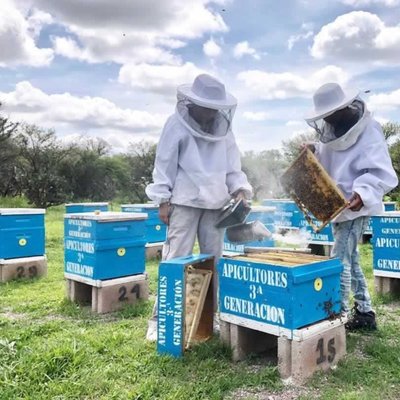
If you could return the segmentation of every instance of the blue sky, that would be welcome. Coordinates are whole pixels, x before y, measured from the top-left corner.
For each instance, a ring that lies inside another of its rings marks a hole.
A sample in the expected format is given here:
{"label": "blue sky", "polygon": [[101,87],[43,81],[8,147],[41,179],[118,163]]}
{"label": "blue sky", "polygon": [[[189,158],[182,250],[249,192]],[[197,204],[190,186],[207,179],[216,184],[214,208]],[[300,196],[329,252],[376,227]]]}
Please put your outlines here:
{"label": "blue sky", "polygon": [[157,142],[166,118],[174,111],[177,85],[191,82],[198,73],[206,72],[218,77],[238,100],[234,123],[234,131],[241,151],[258,151],[281,147],[281,142],[308,130],[303,118],[311,106],[312,93],[325,82],[335,82],[371,92],[363,96],[375,117],[381,122],[391,121],[400,122],[400,0],[289,0],[285,1],[237,0],[139,0],[0,0],[0,99],[3,113],[12,119],[54,129],[63,141],[76,141],[78,137],[101,137],[110,143],[116,152],[124,151],[129,143],[145,140]]}

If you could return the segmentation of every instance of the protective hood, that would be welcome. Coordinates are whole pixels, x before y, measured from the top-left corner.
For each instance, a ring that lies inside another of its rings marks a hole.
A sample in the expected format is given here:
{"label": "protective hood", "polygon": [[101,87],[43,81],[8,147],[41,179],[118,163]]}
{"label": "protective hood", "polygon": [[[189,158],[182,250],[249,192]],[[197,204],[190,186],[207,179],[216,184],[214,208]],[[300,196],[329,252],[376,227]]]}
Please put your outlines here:
{"label": "protective hood", "polygon": [[[224,139],[230,130],[235,109],[235,105],[229,108],[226,107],[221,109],[211,108],[200,106],[181,93],[178,93],[178,98],[176,110],[176,114],[181,123],[186,127],[193,136],[207,141],[214,142]],[[205,119],[196,118],[196,112],[200,108],[205,112],[211,113],[212,116]]]}
{"label": "protective hood", "polygon": [[370,112],[367,109],[364,101],[358,98],[348,106],[359,112],[359,121],[354,125],[344,134],[338,137],[335,134],[335,130],[334,126],[325,121],[321,118],[317,120],[307,121],[308,125],[315,129],[319,136],[319,140],[332,150],[339,151],[343,151],[349,148],[355,144],[361,134],[369,123],[371,118]]}

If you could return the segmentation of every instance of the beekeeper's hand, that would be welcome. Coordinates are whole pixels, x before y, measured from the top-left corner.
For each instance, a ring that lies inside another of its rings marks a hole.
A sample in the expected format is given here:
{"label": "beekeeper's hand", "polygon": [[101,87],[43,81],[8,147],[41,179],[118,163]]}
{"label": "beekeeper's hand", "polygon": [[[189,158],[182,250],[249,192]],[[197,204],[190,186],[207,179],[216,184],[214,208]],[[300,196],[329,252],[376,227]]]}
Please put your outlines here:
{"label": "beekeeper's hand", "polygon": [[362,200],[359,194],[355,192],[354,192],[351,197],[350,197],[348,206],[346,207],[352,211],[359,211],[363,206],[364,205]]}
{"label": "beekeeper's hand", "polygon": [[246,196],[244,191],[240,190],[236,191],[233,196],[235,201],[236,202],[243,200],[243,204],[246,206],[248,205]]}
{"label": "beekeeper's hand", "polygon": [[164,222],[167,226],[169,223],[170,207],[170,203],[168,202],[164,202],[159,205],[159,216],[160,220]]}
{"label": "beekeeper's hand", "polygon": [[306,142],[302,143],[300,147],[302,151],[303,150],[306,148],[307,148],[313,153],[315,153],[316,148],[315,147],[315,143],[311,142]]}

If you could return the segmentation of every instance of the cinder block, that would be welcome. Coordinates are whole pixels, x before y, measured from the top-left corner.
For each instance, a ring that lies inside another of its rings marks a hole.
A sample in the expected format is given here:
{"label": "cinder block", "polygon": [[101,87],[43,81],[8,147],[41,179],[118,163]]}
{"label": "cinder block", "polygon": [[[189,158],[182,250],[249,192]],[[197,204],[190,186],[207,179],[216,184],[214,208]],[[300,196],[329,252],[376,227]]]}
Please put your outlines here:
{"label": "cinder block", "polygon": [[157,258],[156,259],[160,260],[162,255],[163,242],[158,242],[156,243],[147,243],[145,246],[145,250],[146,256],[145,254],[146,260]]}
{"label": "cinder block", "polygon": [[237,325],[231,324],[230,329],[230,340],[232,351],[232,357],[234,361],[240,361],[246,358],[250,354],[262,353],[277,348],[277,337],[269,334],[241,326]]}
{"label": "cinder block", "polygon": [[376,276],[375,274],[374,279],[375,289],[376,293],[381,295],[390,294],[399,294],[400,292],[400,279],[391,277]]}
{"label": "cinder block", "polygon": [[266,353],[270,355],[277,354],[278,371],[282,379],[290,378],[292,382],[302,383],[315,372],[320,370],[325,371],[336,365],[341,358],[346,354],[345,320],[337,319],[333,321],[326,320],[304,328],[293,331],[293,339],[285,336],[277,336],[259,331],[246,327],[223,321],[227,326],[221,326],[221,340],[232,348],[232,360],[237,361],[245,359],[249,354]]}
{"label": "cinder block", "polygon": [[220,320],[219,322],[220,326],[220,339],[226,346],[230,346],[231,342],[230,329],[231,324],[228,322]]}
{"label": "cinder block", "polygon": [[139,299],[148,300],[149,292],[148,278],[147,274],[143,274],[101,281],[83,278],[79,281],[72,279],[70,275],[66,274],[67,296],[70,300],[80,304],[91,304],[92,311],[96,313],[107,313],[119,310],[128,304],[133,304]]}
{"label": "cinder block", "polygon": [[[296,341],[292,340],[291,345],[291,375],[293,382],[302,383],[314,373],[319,370],[326,371],[337,364],[340,359],[346,354],[346,337],[344,325],[341,325],[301,341]],[[284,366],[285,373],[288,368]]]}
{"label": "cinder block", "polygon": [[47,261],[45,256],[37,256],[33,257],[20,258],[14,259],[0,260],[0,282],[7,282],[11,280],[18,279],[31,279],[47,275]]}

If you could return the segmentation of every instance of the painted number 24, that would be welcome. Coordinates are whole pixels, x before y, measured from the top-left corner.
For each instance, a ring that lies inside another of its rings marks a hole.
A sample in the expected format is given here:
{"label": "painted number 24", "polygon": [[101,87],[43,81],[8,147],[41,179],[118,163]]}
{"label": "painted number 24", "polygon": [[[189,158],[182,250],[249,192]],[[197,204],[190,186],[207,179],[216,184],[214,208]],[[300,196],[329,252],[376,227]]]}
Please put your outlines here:
{"label": "painted number 24", "polygon": [[328,341],[327,346],[327,352],[328,354],[326,356],[325,350],[324,339],[320,338],[318,341],[317,345],[316,350],[319,354],[318,358],[316,360],[317,365],[318,365],[328,360],[329,363],[332,363],[335,358],[336,353],[335,344],[335,338],[332,338]]}

